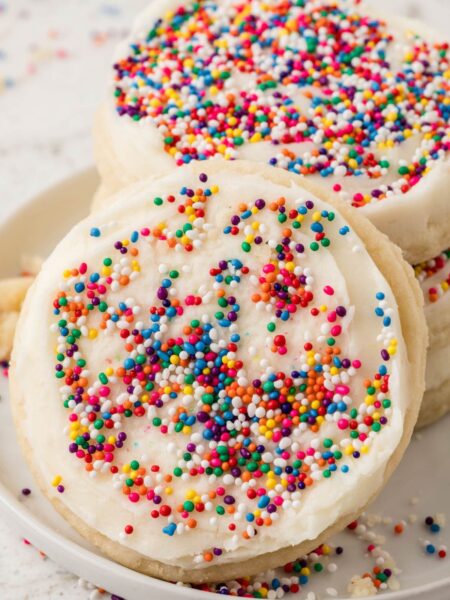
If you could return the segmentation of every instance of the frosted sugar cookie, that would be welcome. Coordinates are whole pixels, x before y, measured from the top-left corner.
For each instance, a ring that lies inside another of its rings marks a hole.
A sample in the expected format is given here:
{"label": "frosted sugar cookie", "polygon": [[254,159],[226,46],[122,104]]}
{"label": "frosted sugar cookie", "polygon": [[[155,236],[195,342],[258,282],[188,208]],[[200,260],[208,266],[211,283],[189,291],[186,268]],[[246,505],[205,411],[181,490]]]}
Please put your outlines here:
{"label": "frosted sugar cookie", "polygon": [[346,204],[322,197],[306,181],[283,170],[237,161],[214,160],[174,170],[169,176],[139,183],[121,192],[109,207],[78,224],[48,258],[28,295],[19,321],[10,374],[13,411],[25,453],[40,485],[58,509],[74,527],[114,559],[144,573],[171,580],[206,582],[253,574],[310,550],[354,519],[378,493],[404,453],[416,420],[424,385],[426,333],[420,289],[397,247]]}
{"label": "frosted sugar cookie", "polygon": [[450,408],[450,269],[450,249],[448,249],[431,260],[415,266],[416,275],[421,285],[425,300],[425,312],[430,338],[430,346],[428,350],[426,376],[426,389],[417,426],[428,425],[443,416]]}
{"label": "frosted sugar cookie", "polygon": [[176,166],[222,154],[226,159],[242,158],[260,161],[299,173],[340,194],[349,204],[356,207],[402,248],[408,261],[413,264],[434,256],[450,244],[449,79],[448,45],[418,22],[373,16],[360,2],[337,0],[296,0],[257,2],[246,0],[212,0],[196,1],[169,0],[151,3],[136,21],[131,35],[115,52],[111,90],[98,116],[96,131],[96,152],[99,169],[108,188],[117,189],[143,177],[170,172]]}

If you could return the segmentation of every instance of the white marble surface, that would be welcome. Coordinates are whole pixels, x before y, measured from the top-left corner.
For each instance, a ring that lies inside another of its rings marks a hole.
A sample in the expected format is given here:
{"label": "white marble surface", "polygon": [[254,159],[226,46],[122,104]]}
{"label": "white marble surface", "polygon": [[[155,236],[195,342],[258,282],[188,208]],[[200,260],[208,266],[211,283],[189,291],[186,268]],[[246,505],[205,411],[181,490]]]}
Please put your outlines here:
{"label": "white marble surface", "polygon": [[[0,218],[4,218],[9,212],[32,195],[64,177],[91,164],[91,125],[95,109],[104,92],[110,54],[117,40],[124,35],[134,15],[146,4],[146,0],[0,0]],[[110,598],[109,594],[93,589],[39,554],[37,550],[23,542],[4,520],[0,518],[0,600],[45,599],[63,598],[73,600]],[[377,6],[426,20],[430,24],[445,31],[450,24],[450,0],[377,0]]]}

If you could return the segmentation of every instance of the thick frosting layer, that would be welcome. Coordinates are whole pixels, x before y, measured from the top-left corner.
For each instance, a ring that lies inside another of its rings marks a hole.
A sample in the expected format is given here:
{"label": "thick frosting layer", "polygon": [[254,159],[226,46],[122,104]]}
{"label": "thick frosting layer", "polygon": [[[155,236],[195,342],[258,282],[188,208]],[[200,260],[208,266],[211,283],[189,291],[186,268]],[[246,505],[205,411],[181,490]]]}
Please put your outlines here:
{"label": "thick frosting layer", "polygon": [[448,45],[438,40],[436,35],[414,22],[392,18],[386,22],[352,1],[306,0],[301,2],[272,0],[265,2],[217,0],[184,3],[174,0],[154,3],[138,18],[130,38],[117,49],[113,85],[114,90],[105,123],[116,158],[131,178],[162,172],[194,160],[204,160],[219,153],[225,157],[258,160],[314,178],[338,192],[354,206],[362,208],[375,224],[406,249],[411,243],[408,237],[421,241],[425,231],[448,214],[447,190],[450,180],[448,122],[450,111],[448,100]]}
{"label": "thick frosting layer", "polygon": [[408,398],[407,360],[395,297],[361,241],[342,216],[329,205],[294,184],[289,187],[229,169],[217,169],[210,178],[207,174],[199,174],[199,169],[180,169],[168,177],[140,184],[114,205],[77,225],[45,263],[25,307],[20,330],[21,341],[11,374],[25,401],[23,430],[33,449],[33,459],[52,492],[81,520],[110,538],[155,560],[192,569],[241,560],[315,538],[339,518],[363,507],[380,486],[387,463],[401,440]]}

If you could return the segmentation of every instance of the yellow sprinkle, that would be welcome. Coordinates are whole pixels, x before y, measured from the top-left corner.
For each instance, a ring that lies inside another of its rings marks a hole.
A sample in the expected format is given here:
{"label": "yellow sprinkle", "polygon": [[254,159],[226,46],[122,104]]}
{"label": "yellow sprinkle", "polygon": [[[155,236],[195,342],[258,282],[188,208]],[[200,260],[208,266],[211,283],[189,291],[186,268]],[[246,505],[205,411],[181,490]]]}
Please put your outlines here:
{"label": "yellow sprinkle", "polygon": [[61,482],[62,481],[62,477],[59,475],[58,475],[54,477],[51,483],[53,487],[57,487]]}

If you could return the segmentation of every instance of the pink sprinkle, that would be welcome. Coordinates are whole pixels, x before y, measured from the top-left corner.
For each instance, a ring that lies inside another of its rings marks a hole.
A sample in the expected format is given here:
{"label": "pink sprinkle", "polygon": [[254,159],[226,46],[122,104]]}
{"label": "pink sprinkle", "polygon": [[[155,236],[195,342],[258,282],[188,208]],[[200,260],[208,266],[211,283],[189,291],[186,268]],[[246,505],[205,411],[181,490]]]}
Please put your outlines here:
{"label": "pink sprinkle", "polygon": [[272,264],[266,264],[265,266],[264,264],[263,271],[265,273],[269,273],[274,271],[275,270],[275,266]]}
{"label": "pink sprinkle", "polygon": [[348,426],[348,420],[346,419],[339,419],[338,423],[338,427],[342,430],[346,429]]}
{"label": "pink sprinkle", "polygon": [[139,494],[135,492],[131,492],[128,497],[131,502],[135,503],[139,501]]}
{"label": "pink sprinkle", "polygon": [[340,384],[336,386],[336,393],[340,394],[341,395],[345,395],[349,393],[350,392],[350,388],[346,385]]}
{"label": "pink sprinkle", "polygon": [[324,293],[331,296],[334,295],[334,289],[330,286],[325,286],[323,289]]}

